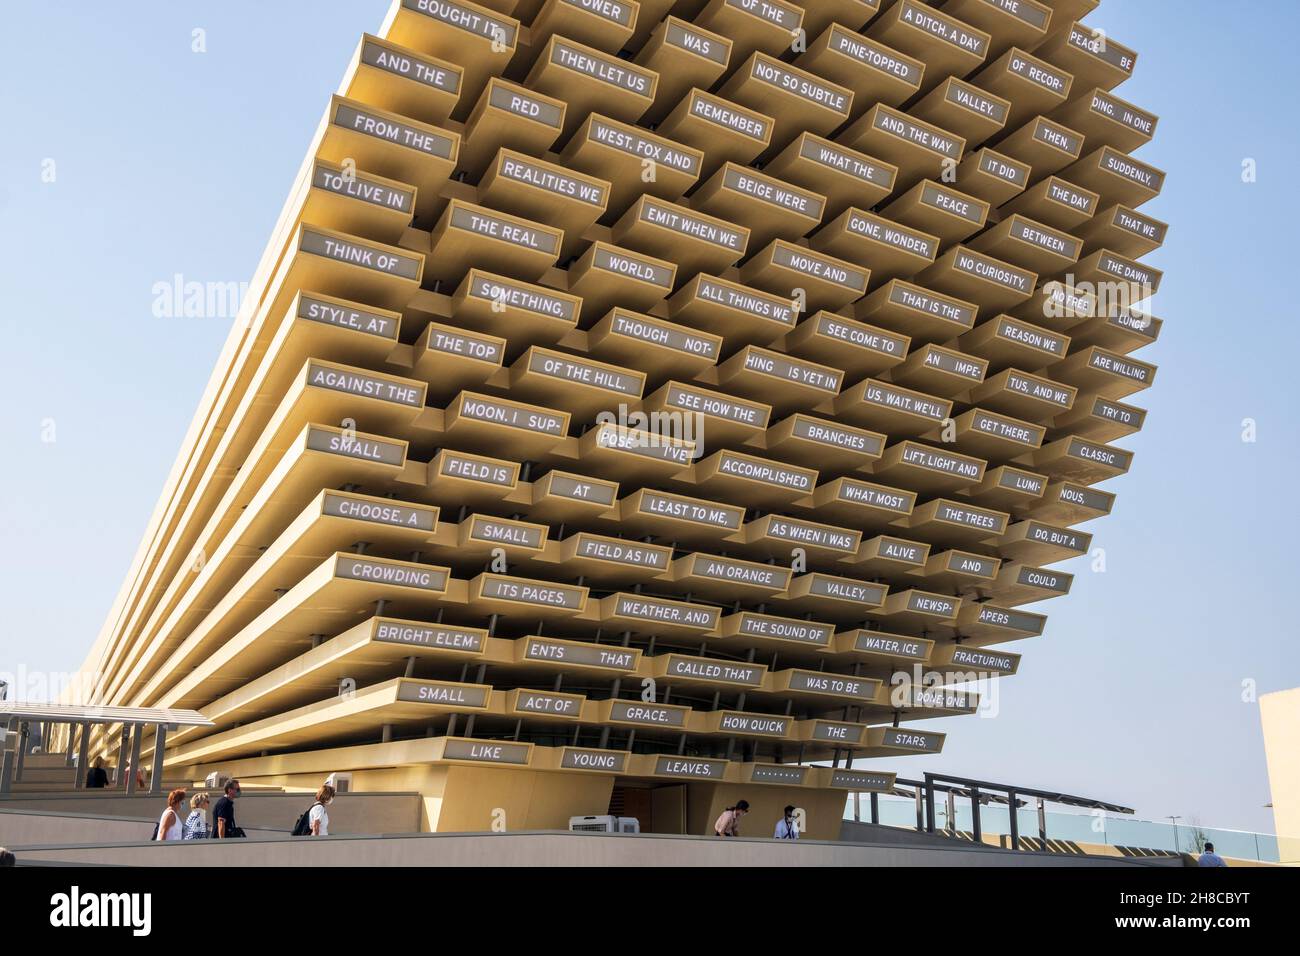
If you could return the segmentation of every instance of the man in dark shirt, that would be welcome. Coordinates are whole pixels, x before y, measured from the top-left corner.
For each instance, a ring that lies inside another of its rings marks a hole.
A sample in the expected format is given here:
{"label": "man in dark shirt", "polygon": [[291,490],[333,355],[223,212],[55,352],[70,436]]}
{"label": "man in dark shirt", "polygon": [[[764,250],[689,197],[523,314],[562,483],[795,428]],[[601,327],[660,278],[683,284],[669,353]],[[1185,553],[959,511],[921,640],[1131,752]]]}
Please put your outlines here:
{"label": "man in dark shirt", "polygon": [[108,777],[106,772],[102,766],[102,761],[97,759],[87,773],[86,784],[86,788],[106,788],[108,784]]}
{"label": "man in dark shirt", "polygon": [[234,801],[240,794],[240,786],[238,780],[232,779],[225,786],[224,795],[217,800],[213,808],[214,836],[219,839],[232,838],[243,835],[235,823]]}

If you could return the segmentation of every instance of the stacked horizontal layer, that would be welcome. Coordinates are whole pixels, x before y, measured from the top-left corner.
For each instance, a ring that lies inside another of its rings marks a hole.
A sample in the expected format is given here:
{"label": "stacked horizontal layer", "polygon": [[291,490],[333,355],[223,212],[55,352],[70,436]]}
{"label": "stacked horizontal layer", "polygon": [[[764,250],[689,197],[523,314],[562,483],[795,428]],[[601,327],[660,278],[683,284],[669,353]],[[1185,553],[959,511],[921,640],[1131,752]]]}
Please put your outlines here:
{"label": "stacked horizontal layer", "polygon": [[[1088,552],[1092,536],[1074,526],[1110,512],[1114,496],[1091,486],[1128,471],[1133,454],[1111,443],[1141,428],[1146,413],[1126,400],[1153,383],[1155,367],[1130,355],[1157,338],[1161,321],[1133,308],[1157,289],[1162,275],[1139,260],[1162,244],[1167,227],[1138,209],[1160,192],[1164,173],[1128,155],[1151,139],[1157,119],[1111,92],[1131,74],[1137,54],[1080,22],[1097,0],[827,0],[395,1],[378,36],[364,35],[317,131],[121,595],[86,665],[94,701],[198,708],[216,724],[171,735],[168,760],[197,776],[218,763],[257,778],[410,765],[479,765],[598,776],[605,784],[565,808],[586,813],[615,778],[887,791],[893,773],[850,768],[858,758],[938,752],[945,737],[901,722],[976,711],[972,680],[1016,673],[1020,656],[1000,645],[1043,633],[1045,617],[1020,607],[1069,592],[1071,576],[1047,566]],[[109,754],[123,739],[111,732],[96,747]]]}

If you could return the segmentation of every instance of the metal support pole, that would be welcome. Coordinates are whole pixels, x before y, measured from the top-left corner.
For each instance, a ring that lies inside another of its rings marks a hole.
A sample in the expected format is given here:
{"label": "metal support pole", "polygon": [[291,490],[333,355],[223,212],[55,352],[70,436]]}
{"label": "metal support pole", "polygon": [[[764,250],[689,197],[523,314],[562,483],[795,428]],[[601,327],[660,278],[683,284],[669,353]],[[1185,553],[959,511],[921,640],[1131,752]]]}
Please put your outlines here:
{"label": "metal support pole", "polygon": [[131,734],[131,728],[129,724],[124,724],[121,731],[116,764],[116,777],[114,783],[114,788],[120,788],[125,786],[125,765],[128,759]]}
{"label": "metal support pole", "polygon": [[1037,809],[1039,836],[1041,843],[1040,850],[1044,852],[1048,851],[1048,839],[1046,819],[1045,800],[1040,796],[1037,800]]}
{"label": "metal support pole", "polygon": [[29,746],[30,734],[30,725],[25,721],[20,723],[19,727],[17,745],[17,757],[13,775],[13,782],[21,784],[26,754]]}
{"label": "metal support pole", "polygon": [[0,744],[0,774],[0,794],[6,794],[10,792],[13,778],[15,758],[15,749],[17,745],[17,739],[12,732],[12,720],[5,720],[4,725],[5,734]]}
{"label": "metal support pole", "polygon": [[91,727],[90,723],[86,722],[81,725],[81,729],[78,749],[76,789],[83,789],[86,785],[87,775],[89,771],[88,762],[88,755]]}
{"label": "metal support pole", "polygon": [[142,744],[143,725],[132,725],[129,755],[129,761],[127,766],[126,793],[129,796],[136,794],[137,784],[136,777],[140,764],[140,756]]}
{"label": "metal support pole", "polygon": [[870,796],[871,824],[879,824],[879,794],[872,792]]}
{"label": "metal support pole", "polygon": [[918,832],[933,831],[933,826],[932,822],[933,818],[931,810],[930,823],[927,827],[925,808],[925,799],[921,787],[917,787],[914,793],[915,801],[916,823],[916,829]]}
{"label": "metal support pole", "polygon": [[946,793],[946,828],[954,837],[957,832],[955,802],[955,795],[953,790],[949,789]]}
{"label": "metal support pole", "polygon": [[78,725],[70,722],[67,725],[67,737],[64,745],[65,761],[65,767],[72,767],[74,762],[74,743],[76,731]]}
{"label": "metal support pole", "polygon": [[2,760],[0,760],[0,795],[6,795],[11,791],[14,773],[15,755],[14,751],[6,749],[3,753]]}
{"label": "metal support pole", "polygon": [[854,822],[861,822],[861,792],[855,791],[853,795],[853,816]]}
{"label": "metal support pole", "polygon": [[150,778],[149,794],[159,795],[162,789],[164,762],[164,753],[168,729],[167,725],[157,724],[154,745],[154,752]]}
{"label": "metal support pole", "polygon": [[970,792],[972,805],[972,828],[974,842],[978,843],[982,842],[980,795],[978,788],[972,787]]}
{"label": "metal support pole", "polygon": [[1009,816],[1010,848],[1014,851],[1020,849],[1020,844],[1019,825],[1017,809],[1017,799],[1014,791],[1008,792],[1009,804]]}
{"label": "metal support pole", "polygon": [[[926,825],[924,829],[931,834],[935,832],[934,784],[930,774],[926,772],[924,781],[925,795]],[[918,789],[918,820],[920,812],[920,793]],[[922,829],[918,824],[918,830]]]}

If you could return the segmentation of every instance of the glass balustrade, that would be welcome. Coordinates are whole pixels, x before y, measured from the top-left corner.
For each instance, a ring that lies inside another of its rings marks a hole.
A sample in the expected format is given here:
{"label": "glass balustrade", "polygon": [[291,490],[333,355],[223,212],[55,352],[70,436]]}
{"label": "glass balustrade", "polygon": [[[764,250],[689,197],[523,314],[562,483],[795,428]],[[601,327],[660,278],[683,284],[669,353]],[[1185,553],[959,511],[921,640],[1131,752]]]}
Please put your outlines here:
{"label": "glass balustrade", "polygon": [[[1066,844],[1087,844],[1182,852],[1199,853],[1205,842],[1213,842],[1217,853],[1226,858],[1267,862],[1279,862],[1278,840],[1274,834],[1148,820],[1102,812],[1046,810],[1047,838]],[[954,799],[954,812],[950,818],[944,793],[938,792],[935,800],[936,832],[956,831],[968,837],[973,828],[970,799],[960,796]],[[916,829],[916,805],[914,799],[882,795],[878,797],[879,821],[882,825],[910,829]],[[1004,803],[991,803],[981,806],[981,828],[984,836],[1010,834],[1010,810]],[[1031,804],[1017,811],[1018,830],[1022,838],[1037,837],[1039,830],[1037,809]],[[861,822],[870,822],[870,798],[863,794],[860,812]],[[854,804],[851,796],[846,804],[845,819],[853,819]]]}

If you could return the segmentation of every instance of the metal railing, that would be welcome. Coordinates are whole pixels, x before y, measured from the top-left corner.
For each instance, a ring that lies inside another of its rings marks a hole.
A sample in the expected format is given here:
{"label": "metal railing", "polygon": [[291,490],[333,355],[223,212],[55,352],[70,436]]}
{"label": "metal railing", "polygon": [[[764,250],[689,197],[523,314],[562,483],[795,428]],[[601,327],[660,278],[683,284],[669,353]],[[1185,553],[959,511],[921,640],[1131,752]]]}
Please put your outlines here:
{"label": "metal railing", "polygon": [[[977,844],[983,840],[982,807],[992,804],[1002,804],[1008,808],[1010,849],[1019,851],[1022,847],[1018,811],[1032,802],[1036,805],[1039,843],[1036,850],[1048,852],[1047,804],[1056,804],[1077,809],[1099,810],[1109,813],[1132,815],[1133,809],[1096,799],[1059,792],[956,776],[926,772],[923,780],[896,779],[893,794],[914,799],[916,808],[916,831],[937,834],[936,794],[944,794],[949,832],[955,833],[956,800],[970,801],[971,837]],[[879,793],[870,793],[870,823],[880,825]],[[854,820],[861,822],[861,794],[854,793]]]}
{"label": "metal railing", "polygon": [[[1044,817],[1052,852],[1077,854],[1089,845],[1117,847],[1124,855],[1150,853],[1199,853],[1209,841],[1224,858],[1274,863],[1285,862],[1300,863],[1300,838],[1288,841],[1271,832],[1225,828],[1195,821],[1177,823],[1066,805],[1055,805],[1047,799]],[[986,840],[995,834],[1007,845],[1012,813],[1017,813],[1022,850],[1037,830],[1041,839],[1043,820],[1036,812],[1036,800],[1021,797],[1019,810],[1012,810],[1003,799],[982,792],[981,831]],[[901,783],[897,791],[878,794],[876,822],[881,826],[914,832],[918,829],[915,792]],[[956,788],[950,800],[942,790],[936,794],[936,832],[969,839],[973,823],[969,800],[961,788]],[[865,822],[869,819],[866,798],[855,794],[845,800],[844,819]],[[925,830],[923,790],[919,830]]]}

